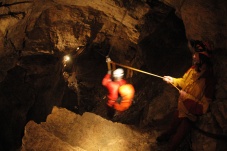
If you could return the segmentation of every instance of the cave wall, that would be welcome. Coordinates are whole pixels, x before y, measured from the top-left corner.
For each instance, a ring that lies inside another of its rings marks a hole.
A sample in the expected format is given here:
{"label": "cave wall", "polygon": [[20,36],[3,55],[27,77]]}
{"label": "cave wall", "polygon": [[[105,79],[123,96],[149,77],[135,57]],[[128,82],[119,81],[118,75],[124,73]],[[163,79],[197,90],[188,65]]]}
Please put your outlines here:
{"label": "cave wall", "polygon": [[174,8],[175,10],[176,15],[183,20],[186,32],[187,39],[196,39],[209,41],[213,43],[215,49],[220,48],[225,48],[227,47],[226,40],[226,27],[227,21],[223,18],[227,11],[227,7],[226,9],[227,2],[222,0],[212,1],[214,0],[209,0],[205,1],[201,0],[196,1],[184,0],[162,0],[164,3]]}
{"label": "cave wall", "polygon": [[[0,148],[8,150],[20,147],[24,129],[23,128],[28,120],[33,120],[38,123],[44,121],[51,110],[53,106],[63,106],[75,111],[79,104],[81,113],[85,111],[91,111],[94,106],[94,98],[93,94],[97,91],[94,87],[95,84],[100,85],[101,79],[106,72],[105,56],[108,52],[111,46],[112,52],[111,57],[115,57],[114,53],[120,56],[115,59],[129,65],[139,66],[142,61],[134,61],[140,59],[136,44],[139,38],[139,33],[135,28],[135,24],[138,24],[140,19],[149,7],[146,5],[140,5],[137,10],[131,11],[130,14],[126,14],[126,8],[116,7],[112,1],[105,3],[98,1],[93,2],[75,1],[77,3],[71,3],[72,1],[42,1],[38,0],[24,1],[20,1],[5,1],[0,5],[1,19],[0,23],[1,25],[0,59],[1,101],[1,121],[5,121],[1,125],[1,143]],[[76,91],[76,93],[69,90],[62,74],[63,65],[62,60],[65,54],[76,55],[73,59],[77,65],[74,69],[77,77],[78,83],[84,91]],[[133,55],[126,55],[131,50],[135,51]],[[83,101],[74,103],[81,96]],[[82,53],[79,59],[77,59],[78,53]],[[77,52],[77,47],[84,48]],[[65,103],[70,100],[71,102]]]}

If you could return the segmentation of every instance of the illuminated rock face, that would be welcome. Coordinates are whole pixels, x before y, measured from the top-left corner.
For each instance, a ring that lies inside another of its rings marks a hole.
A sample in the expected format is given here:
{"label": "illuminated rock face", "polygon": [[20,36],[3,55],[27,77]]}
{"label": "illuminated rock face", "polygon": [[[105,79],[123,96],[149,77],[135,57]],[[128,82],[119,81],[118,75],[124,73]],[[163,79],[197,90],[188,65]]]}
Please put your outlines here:
{"label": "illuminated rock face", "polygon": [[227,2],[222,0],[216,1],[211,0],[203,1],[202,0],[196,1],[184,0],[186,1],[174,0],[163,0],[163,2],[171,6],[176,9],[176,14],[183,20],[187,38],[189,39],[193,39],[206,40],[213,42],[215,48],[226,48],[226,25],[227,21],[223,18],[223,14],[225,14],[227,10],[226,11],[226,6]]}
{"label": "illuminated rock face", "polygon": [[[105,58],[108,54],[113,61],[160,75],[169,75],[177,77],[181,76],[191,64],[191,55],[187,45],[187,39],[207,40],[214,43],[214,54],[213,58],[215,74],[217,78],[216,95],[209,113],[200,120],[199,125],[204,130],[220,134],[226,134],[227,130],[226,125],[226,76],[226,19],[221,17],[226,14],[226,0],[212,1],[191,1],[163,0],[165,4],[153,1],[129,1],[107,0],[106,3],[101,0],[90,1],[78,0],[31,1],[5,0],[0,5],[0,101],[1,121],[0,149],[18,148],[21,144],[24,128],[28,121],[33,120],[37,123],[43,122],[51,112],[53,106],[60,106],[79,114],[86,112],[92,112],[106,118],[105,99],[106,91],[101,85],[101,80],[107,71]],[[136,87],[135,104],[124,114],[114,120],[127,124],[131,124],[146,128],[159,122],[167,120],[166,116],[171,113],[176,105],[177,91],[164,83],[160,79],[136,72],[128,72],[127,78]],[[192,136],[197,141],[192,141],[195,148],[206,148],[208,141],[213,147],[220,143],[216,140],[204,136],[195,132]],[[65,54],[72,55],[72,60],[65,68],[62,60]],[[216,149],[224,147],[219,144]],[[207,125],[207,121],[212,124]]]}
{"label": "illuminated rock face", "polygon": [[60,147],[63,151],[66,150],[85,150],[89,151],[94,150],[104,150],[108,151],[123,150],[149,150],[150,148],[151,141],[146,133],[138,132],[134,130],[129,126],[119,123],[114,123],[92,113],[86,112],[82,115],[78,115],[65,109],[61,108],[54,107],[52,114],[48,115],[46,122],[42,122],[41,124],[37,124],[31,121],[26,125],[25,130],[25,135],[23,139],[23,143],[22,150],[33,150],[31,149],[40,150],[55,150]]}

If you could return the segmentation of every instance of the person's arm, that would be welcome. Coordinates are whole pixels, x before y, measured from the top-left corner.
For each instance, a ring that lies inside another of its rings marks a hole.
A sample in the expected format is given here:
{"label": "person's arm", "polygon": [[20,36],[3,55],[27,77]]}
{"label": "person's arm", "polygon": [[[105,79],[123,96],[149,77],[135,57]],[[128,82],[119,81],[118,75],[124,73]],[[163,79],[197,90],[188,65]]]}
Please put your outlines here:
{"label": "person's arm", "polygon": [[107,85],[107,83],[112,81],[111,76],[111,70],[110,65],[111,59],[108,57],[106,57],[106,61],[108,66],[108,71],[106,75],[105,76],[102,81],[102,85],[105,86]]}
{"label": "person's arm", "polygon": [[184,87],[186,79],[187,79],[192,69],[191,67],[186,73],[184,73],[183,77],[179,78],[173,78],[173,83],[172,83],[174,86],[181,87],[181,88]]}
{"label": "person's arm", "polygon": [[104,77],[102,81],[102,85],[105,86],[107,85],[107,83],[112,81],[111,76],[111,71],[109,70],[108,72]]}
{"label": "person's arm", "polygon": [[177,87],[181,87],[182,88],[184,86],[185,82],[185,80],[188,76],[191,69],[191,68],[182,76],[184,77],[178,78],[174,78],[170,76],[164,76],[163,79],[165,81],[168,83],[170,83]]}
{"label": "person's arm", "polygon": [[165,81],[168,83],[169,83],[177,87],[181,87],[181,89],[184,83],[184,79],[182,78],[174,78],[170,76],[164,76],[163,79]]}

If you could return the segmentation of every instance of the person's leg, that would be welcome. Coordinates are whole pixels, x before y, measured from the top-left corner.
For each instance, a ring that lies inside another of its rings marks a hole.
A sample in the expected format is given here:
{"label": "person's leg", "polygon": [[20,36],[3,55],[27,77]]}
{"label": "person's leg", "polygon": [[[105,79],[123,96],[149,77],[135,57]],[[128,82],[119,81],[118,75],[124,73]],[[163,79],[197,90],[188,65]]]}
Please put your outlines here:
{"label": "person's leg", "polygon": [[170,125],[167,130],[163,132],[160,136],[158,136],[156,140],[159,142],[163,142],[168,141],[175,132],[176,132],[178,125],[180,125],[181,121],[180,117],[179,119],[178,116],[178,111],[175,111],[172,122],[171,121]]}
{"label": "person's leg", "polygon": [[181,121],[180,125],[179,125],[175,134],[176,135],[173,135],[172,139],[171,137],[169,148],[168,146],[168,151],[174,151],[178,148],[180,144],[184,139],[190,132],[192,127],[192,122],[187,118],[182,118]]}
{"label": "person's leg", "polygon": [[114,109],[111,107],[107,105],[106,104],[107,112],[107,118],[111,120],[113,118],[115,113],[115,109]]}
{"label": "person's leg", "polygon": [[119,116],[123,114],[123,111],[117,111],[116,109],[114,116],[114,117]]}

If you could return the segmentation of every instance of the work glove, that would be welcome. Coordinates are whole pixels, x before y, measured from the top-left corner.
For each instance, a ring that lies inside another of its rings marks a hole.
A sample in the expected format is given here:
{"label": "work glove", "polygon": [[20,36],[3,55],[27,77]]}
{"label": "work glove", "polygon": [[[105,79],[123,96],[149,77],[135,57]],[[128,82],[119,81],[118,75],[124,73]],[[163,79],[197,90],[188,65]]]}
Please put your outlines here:
{"label": "work glove", "polygon": [[173,83],[173,78],[170,76],[164,76],[163,79],[165,81],[168,83]]}
{"label": "work glove", "polygon": [[111,62],[111,59],[108,57],[106,57],[106,61],[107,63]]}
{"label": "work glove", "polygon": [[111,70],[108,70],[107,74],[111,74]]}
{"label": "work glove", "polygon": [[119,105],[120,104],[122,100],[122,98],[123,97],[119,96],[116,101]]}

